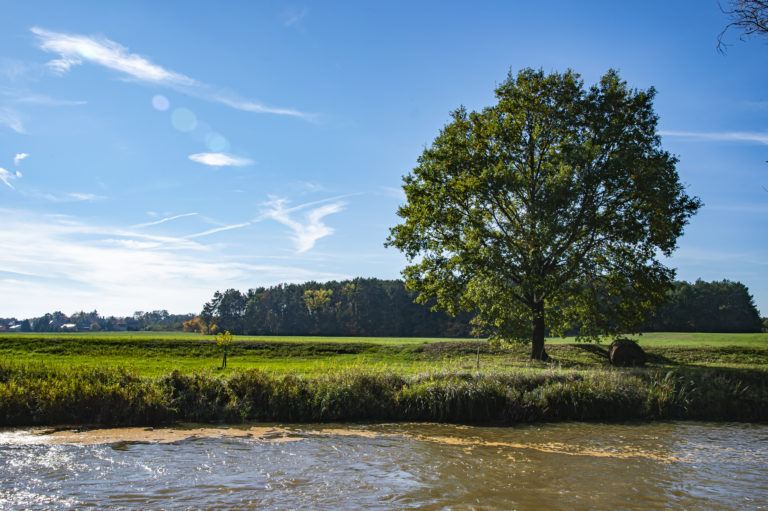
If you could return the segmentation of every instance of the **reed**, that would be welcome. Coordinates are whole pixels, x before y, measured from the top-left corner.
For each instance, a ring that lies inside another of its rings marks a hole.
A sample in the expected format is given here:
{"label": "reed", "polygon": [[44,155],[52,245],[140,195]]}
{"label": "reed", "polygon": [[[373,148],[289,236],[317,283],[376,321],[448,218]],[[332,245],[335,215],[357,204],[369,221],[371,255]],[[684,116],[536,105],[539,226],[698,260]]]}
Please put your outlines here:
{"label": "reed", "polygon": [[4,362],[0,364],[0,426],[53,425],[156,425],[182,421],[207,422],[289,421],[294,422],[412,420],[460,423],[509,424],[522,422],[575,420],[602,421],[680,419],[743,421],[768,421],[768,372],[761,370],[690,368],[669,371],[649,370],[620,370],[528,369],[475,373],[448,371],[429,371],[409,376],[371,365],[349,366],[318,376],[295,373],[273,374],[258,370],[235,371],[226,375],[210,371],[187,373],[176,371],[161,377],[145,377],[124,368],[57,367]]}

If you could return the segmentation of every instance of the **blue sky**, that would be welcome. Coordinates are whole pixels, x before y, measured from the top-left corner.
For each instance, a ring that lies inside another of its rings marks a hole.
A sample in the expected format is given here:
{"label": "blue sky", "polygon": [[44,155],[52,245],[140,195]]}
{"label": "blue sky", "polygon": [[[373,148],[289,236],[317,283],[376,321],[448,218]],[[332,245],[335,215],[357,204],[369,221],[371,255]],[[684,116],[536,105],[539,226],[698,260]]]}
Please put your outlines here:
{"label": "blue sky", "polygon": [[612,67],[634,88],[655,87],[664,148],[678,156],[681,179],[706,205],[692,220],[669,263],[683,280],[739,280],[748,286],[763,314],[768,314],[768,145],[768,44],[760,40],[739,41],[736,33],[729,34],[727,56],[716,52],[717,36],[727,22],[714,0],[672,2],[415,2],[48,2],[3,1],[0,22],[0,316],[29,317],[51,311],[99,310],[103,314],[127,315],[137,310],[167,309],[172,312],[198,312],[216,289],[248,288],[279,283],[364,277],[397,278],[406,261],[396,250],[382,247],[389,228],[397,223],[396,208],[403,200],[400,181],[459,104],[475,110],[494,103],[493,89],[512,70],[531,67],[552,71],[576,70],[589,86]]}

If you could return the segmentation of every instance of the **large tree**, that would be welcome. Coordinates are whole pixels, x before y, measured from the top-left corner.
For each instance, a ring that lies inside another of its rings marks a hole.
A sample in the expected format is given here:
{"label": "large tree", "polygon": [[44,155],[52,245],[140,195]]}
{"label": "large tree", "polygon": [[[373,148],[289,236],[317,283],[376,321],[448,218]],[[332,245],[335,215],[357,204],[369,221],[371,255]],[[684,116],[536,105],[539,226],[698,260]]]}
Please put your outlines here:
{"label": "large tree", "polygon": [[690,216],[700,207],[700,201],[687,195],[676,171],[677,159],[661,148],[652,103],[655,90],[632,90],[611,70],[594,86],[586,90],[578,74],[571,71],[559,74],[526,69],[508,77],[496,90],[497,104],[474,113],[462,107],[452,113],[452,119],[419,158],[417,167],[403,179],[407,201],[397,212],[404,221],[392,229],[387,244],[403,250],[410,262],[402,273],[422,303],[435,299],[436,306],[454,314],[460,310],[477,310],[476,322],[493,338],[510,341],[532,340],[531,356],[535,359],[548,359],[544,348],[545,332],[560,333],[577,326],[583,338],[624,332],[636,325],[663,300],[675,272],[658,262],[659,254],[670,255]]}

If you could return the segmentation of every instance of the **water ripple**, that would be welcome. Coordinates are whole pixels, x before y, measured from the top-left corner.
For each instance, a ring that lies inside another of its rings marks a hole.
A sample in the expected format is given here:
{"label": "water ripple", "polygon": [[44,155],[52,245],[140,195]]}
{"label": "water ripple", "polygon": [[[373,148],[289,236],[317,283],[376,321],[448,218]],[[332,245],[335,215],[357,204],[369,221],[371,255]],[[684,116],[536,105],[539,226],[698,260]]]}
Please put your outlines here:
{"label": "water ripple", "polygon": [[[97,438],[111,438],[109,443],[55,443],[57,436],[34,430],[0,431],[0,509],[80,509],[88,506],[103,509],[382,509],[672,509],[764,509],[768,498],[768,425],[673,423],[610,425],[572,423],[501,428],[493,428],[422,424],[361,425],[356,426],[302,425],[255,429],[213,430],[207,438],[199,428],[181,431],[152,430],[158,441],[140,441],[133,430],[120,441],[120,430],[98,433]],[[78,435],[69,431],[70,441]]]}

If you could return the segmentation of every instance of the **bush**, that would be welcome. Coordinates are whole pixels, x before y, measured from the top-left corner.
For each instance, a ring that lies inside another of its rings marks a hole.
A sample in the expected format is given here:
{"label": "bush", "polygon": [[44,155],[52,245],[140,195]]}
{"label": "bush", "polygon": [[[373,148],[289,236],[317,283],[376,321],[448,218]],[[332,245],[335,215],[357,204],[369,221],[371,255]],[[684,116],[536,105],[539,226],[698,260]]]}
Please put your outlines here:
{"label": "bush", "polygon": [[177,371],[161,378],[143,378],[123,369],[52,368],[47,366],[0,363],[0,426],[53,425],[155,425],[177,421],[214,422],[277,421],[305,422],[324,421],[401,420],[506,424],[537,421],[582,420],[674,419],[768,421],[768,376],[764,370],[696,369],[665,373],[641,370],[571,371],[566,370],[524,371],[512,373],[469,374],[438,373],[407,377],[384,371],[351,370],[316,378],[292,374],[277,376],[256,370],[235,372],[227,378],[208,373],[183,374]]}

